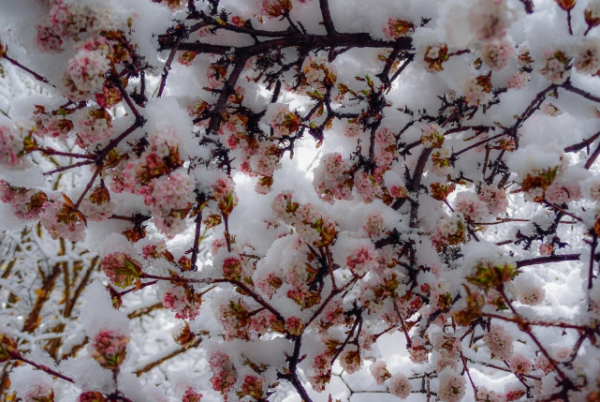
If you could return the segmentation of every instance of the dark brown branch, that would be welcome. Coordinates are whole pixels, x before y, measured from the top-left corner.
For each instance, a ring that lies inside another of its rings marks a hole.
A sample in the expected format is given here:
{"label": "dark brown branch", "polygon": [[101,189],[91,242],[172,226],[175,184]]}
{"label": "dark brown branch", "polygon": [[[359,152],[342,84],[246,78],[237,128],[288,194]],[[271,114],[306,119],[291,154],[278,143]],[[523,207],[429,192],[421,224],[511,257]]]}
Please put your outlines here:
{"label": "dark brown branch", "polygon": [[46,155],[52,156],[56,155],[57,156],[68,157],[84,159],[93,159],[93,157],[89,155],[85,154],[70,153],[68,152],[58,151],[51,148],[37,148],[36,150]]}
{"label": "dark brown branch", "polygon": [[212,133],[216,133],[219,129],[222,117],[222,114],[227,104],[228,98],[235,90],[235,86],[240,76],[244,69],[247,57],[239,56],[241,57],[236,57],[234,69],[232,71],[222,89],[218,100],[212,111],[212,114],[207,132]]}
{"label": "dark brown branch", "polygon": [[195,231],[194,242],[192,250],[191,265],[193,271],[197,271],[196,265],[198,256],[200,236],[201,232],[202,211],[198,209],[195,222]]}
{"label": "dark brown branch", "polygon": [[517,263],[517,267],[521,267],[533,265],[552,263],[556,262],[571,261],[575,261],[580,260],[580,254],[565,254],[561,255],[554,255],[542,257],[534,258],[526,260],[518,261]]}
{"label": "dark brown branch", "polygon": [[171,68],[172,63],[176,53],[183,38],[182,34],[180,32],[177,36],[177,39],[173,47],[170,51],[168,58],[165,64],[161,78],[159,89],[157,95],[158,98],[162,97],[163,92],[165,88],[168,75]]}
{"label": "dark brown branch", "polygon": [[63,166],[48,172],[44,172],[43,175],[52,175],[52,174],[61,172],[78,167],[89,165],[94,163],[94,161],[89,160],[85,160],[87,161],[84,161],[73,164],[67,166]]}
{"label": "dark brown branch", "polygon": [[45,372],[50,375],[64,380],[71,383],[74,383],[74,380],[48,367],[34,362],[23,357],[19,355],[16,359],[17,360],[21,361],[30,365],[36,368]]}
{"label": "dark brown branch", "polygon": [[[396,41],[388,41],[373,39],[370,35],[362,33],[347,33],[339,34],[334,37],[295,33],[289,34],[285,37],[261,42],[250,46],[240,47],[236,49],[236,54],[243,55],[249,57],[257,55],[276,48],[302,47],[308,51],[318,49],[336,47],[377,48],[393,48],[397,44],[401,50],[411,50],[412,42],[410,38],[401,38]],[[179,44],[179,50],[188,51],[194,51],[199,53],[226,54],[230,53],[232,48],[230,46],[210,45],[197,42],[193,43],[186,42]],[[162,46],[160,50],[166,50],[174,47],[174,43]]]}
{"label": "dark brown branch", "polygon": [[96,169],[92,177],[88,183],[87,184],[84,190],[78,199],[75,204],[75,208],[78,208],[81,203],[86,195],[92,187],[97,177],[100,172],[100,169]]}
{"label": "dark brown branch", "polygon": [[5,59],[15,66],[27,72],[32,75],[35,79],[39,81],[49,85],[53,87],[55,87],[55,85],[51,84],[46,78],[38,74],[32,70],[24,66],[15,60],[8,56],[9,55],[4,54],[3,58]]}
{"label": "dark brown branch", "polygon": [[333,36],[338,35],[333,22],[330,11],[329,6],[328,0],[319,0],[319,4],[321,12],[323,19],[323,23],[327,32],[328,36]]}
{"label": "dark brown branch", "polygon": [[595,251],[597,246],[598,240],[598,236],[594,232],[591,247],[591,252],[589,264],[588,281],[588,290],[592,289],[593,283],[593,274],[595,255]]}
{"label": "dark brown branch", "polygon": [[600,97],[598,97],[590,93],[578,88],[574,87],[570,82],[571,81],[567,81],[566,83],[562,85],[562,89],[563,88],[573,93],[575,93],[589,100],[600,103]]}
{"label": "dark brown branch", "polygon": [[585,169],[589,169],[594,163],[600,154],[600,142],[596,147],[592,154],[588,159],[585,164]]}
{"label": "dark brown branch", "polygon": [[564,151],[567,152],[575,152],[587,147],[593,143],[599,136],[600,138],[600,131],[599,131],[586,140],[583,141],[565,148]]}

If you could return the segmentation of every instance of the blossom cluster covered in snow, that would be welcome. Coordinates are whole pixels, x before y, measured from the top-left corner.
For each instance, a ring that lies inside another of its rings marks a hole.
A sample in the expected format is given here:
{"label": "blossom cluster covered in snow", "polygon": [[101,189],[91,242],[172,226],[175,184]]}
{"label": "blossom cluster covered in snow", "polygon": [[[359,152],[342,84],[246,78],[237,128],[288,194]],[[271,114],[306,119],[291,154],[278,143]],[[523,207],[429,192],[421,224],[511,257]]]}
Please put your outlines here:
{"label": "blossom cluster covered in snow", "polygon": [[[0,242],[8,257],[0,262],[0,350],[2,400],[87,402],[122,401],[354,401],[366,395],[413,401],[600,401],[600,295],[598,238],[600,234],[600,131],[600,0],[220,0],[24,0],[17,6],[0,5],[0,206],[7,235]],[[11,95],[4,85],[7,75],[27,89]]]}

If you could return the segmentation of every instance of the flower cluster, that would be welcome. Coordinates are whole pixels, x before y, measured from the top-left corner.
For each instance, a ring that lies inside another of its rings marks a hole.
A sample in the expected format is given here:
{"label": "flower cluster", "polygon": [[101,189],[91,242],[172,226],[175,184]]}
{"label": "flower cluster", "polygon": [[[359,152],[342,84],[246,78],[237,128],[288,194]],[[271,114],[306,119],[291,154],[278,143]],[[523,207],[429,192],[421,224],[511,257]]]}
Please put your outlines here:
{"label": "flower cluster", "polygon": [[509,360],[513,354],[513,340],[509,333],[500,325],[492,325],[489,330],[484,336],[484,342],[489,349],[493,358],[501,360]]}
{"label": "flower cluster", "polygon": [[487,76],[479,76],[469,80],[465,84],[464,89],[463,89],[465,98],[469,105],[476,106],[487,103],[491,99],[492,95],[492,87],[491,78],[488,74]]}
{"label": "flower cluster", "polygon": [[226,394],[234,385],[237,378],[237,374],[235,368],[228,355],[220,351],[216,351],[211,354],[209,358],[209,362],[210,368],[213,374],[212,378],[210,380],[214,390],[221,392],[222,394]]}
{"label": "flower cluster", "polygon": [[105,109],[101,108],[100,109],[88,110],[77,117],[74,121],[74,127],[77,134],[77,145],[84,149],[91,146],[96,143],[111,138],[114,134],[114,129],[111,122],[112,119],[109,113]]}
{"label": "flower cluster", "polygon": [[47,200],[47,195],[41,191],[33,189],[14,187],[5,181],[0,179],[0,200],[11,205],[15,215],[20,219],[27,220],[38,219],[42,211],[42,207]]}
{"label": "flower cluster", "polygon": [[431,123],[433,124],[426,125],[421,128],[421,141],[425,147],[430,148],[439,148],[443,145],[444,141],[444,130],[435,123]]}
{"label": "flower cluster", "polygon": [[514,45],[506,38],[499,41],[495,41],[485,42],[482,46],[480,53],[481,53],[481,59],[492,71],[500,71],[507,67],[514,53]]}
{"label": "flower cluster", "polygon": [[183,170],[178,170],[168,175],[162,176],[153,180],[149,185],[142,188],[140,192],[144,197],[144,201],[146,205],[150,206],[155,220],[154,221],[159,230],[168,237],[173,237],[177,234],[181,233],[185,228],[184,219],[190,210],[195,199],[194,191],[195,187],[195,180]]}
{"label": "flower cluster", "polygon": [[123,288],[131,285],[142,276],[142,268],[140,263],[128,254],[118,252],[106,255],[101,261],[102,268],[109,279],[115,285]]}
{"label": "flower cluster", "polygon": [[185,391],[181,399],[181,402],[201,402],[202,394],[198,392],[194,387],[188,386]]}
{"label": "flower cluster", "polygon": [[344,160],[340,154],[336,153],[324,155],[320,164],[315,170],[313,185],[320,198],[333,205],[334,200],[339,200],[350,199],[352,196],[353,181],[350,173],[353,168],[349,160]]}
{"label": "flower cluster", "polygon": [[554,84],[563,84],[570,76],[571,71],[570,67],[571,58],[563,50],[557,50],[555,51],[548,51],[544,53],[542,63],[540,63],[539,72],[542,75],[549,81]]}
{"label": "flower cluster", "polygon": [[194,320],[200,312],[199,310],[201,302],[201,298],[190,285],[171,285],[166,291],[163,297],[162,302],[164,307],[174,312],[176,317],[176,318]]}
{"label": "flower cluster", "polygon": [[23,139],[18,133],[6,126],[0,126],[0,164],[8,167],[15,168],[21,167],[23,163],[20,157],[24,148]]}
{"label": "flower cluster", "polygon": [[50,234],[53,239],[61,237],[73,241],[84,241],[86,234],[85,228],[86,224],[85,216],[76,208],[68,197],[62,194],[52,193],[42,205],[43,212],[40,215],[40,220],[42,225]]}
{"label": "flower cluster", "polygon": [[287,104],[273,104],[268,110],[265,118],[266,118],[276,137],[291,136],[299,129],[301,122],[300,117],[296,112],[292,112]]}
{"label": "flower cluster", "polygon": [[512,23],[514,19],[514,13],[507,0],[483,0],[478,2],[471,9],[469,13],[468,20],[471,29],[477,41],[486,41],[503,38],[506,34],[506,30]]}
{"label": "flower cluster", "polygon": [[455,372],[454,372],[447,368],[440,373],[438,377],[439,379],[439,387],[438,396],[441,401],[448,402],[457,402],[461,400],[465,394],[466,390],[466,381],[464,377]]}
{"label": "flower cluster", "polygon": [[277,218],[294,227],[301,238],[310,245],[321,247],[332,243],[337,233],[337,224],[330,218],[319,211],[316,207],[309,203],[302,205],[294,201],[292,192],[285,192],[276,196],[272,204],[272,208]]}
{"label": "flower cluster", "polygon": [[401,399],[406,399],[410,394],[412,390],[412,386],[410,382],[407,377],[401,374],[396,374],[389,379],[388,383],[389,389],[391,394]]}
{"label": "flower cluster", "polygon": [[105,81],[105,75],[111,67],[108,57],[109,46],[108,42],[104,39],[95,40],[91,39],[80,47],[79,51],[74,57],[69,60],[67,69],[62,80],[64,95],[74,102],[79,102],[84,101],[89,98],[94,94],[101,91]]}
{"label": "flower cluster", "polygon": [[91,345],[93,358],[104,368],[115,371],[119,370],[121,365],[126,358],[127,346],[129,339],[127,336],[108,330],[104,330],[97,334],[93,339]]}
{"label": "flower cluster", "polygon": [[324,59],[311,57],[310,55],[304,62],[302,66],[302,71],[308,84],[319,92],[324,93],[336,83],[336,71],[333,65]]}

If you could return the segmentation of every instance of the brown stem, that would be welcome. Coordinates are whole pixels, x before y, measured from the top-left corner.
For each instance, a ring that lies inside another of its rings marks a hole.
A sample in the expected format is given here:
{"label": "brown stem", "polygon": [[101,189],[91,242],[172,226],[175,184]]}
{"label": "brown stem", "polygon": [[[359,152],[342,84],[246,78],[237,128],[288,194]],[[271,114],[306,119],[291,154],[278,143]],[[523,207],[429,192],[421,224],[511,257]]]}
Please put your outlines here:
{"label": "brown stem", "polygon": [[46,78],[38,74],[32,70],[24,66],[20,63],[8,56],[8,55],[4,54],[3,58],[5,59],[15,66],[27,72],[32,75],[35,79],[49,85],[53,87],[55,87],[54,85],[49,82]]}
{"label": "brown stem", "polygon": [[199,246],[201,230],[202,215],[202,211],[198,209],[195,224],[195,231],[194,242],[192,250],[191,266],[193,271],[197,271],[196,263],[197,261],[199,250]]}
{"label": "brown stem", "polygon": [[163,92],[165,88],[168,75],[175,55],[184,36],[180,33],[178,33],[176,41],[173,47],[170,52],[167,60],[163,70],[163,74],[161,75],[161,79],[159,89],[157,95],[158,98],[162,97]]}
{"label": "brown stem", "polygon": [[575,261],[580,259],[580,254],[564,254],[562,255],[554,255],[523,260],[517,262],[517,267],[521,267],[533,265],[544,264],[556,262],[571,261]]}
{"label": "brown stem", "polygon": [[590,93],[578,88],[574,87],[570,82],[571,81],[567,81],[566,83],[562,85],[562,89],[563,88],[569,91],[577,94],[589,100],[600,103],[600,97],[598,97]]}
{"label": "brown stem", "polygon": [[600,154],[600,142],[596,147],[592,154],[588,159],[586,162],[584,167],[589,170],[589,169],[594,163]]}
{"label": "brown stem", "polygon": [[564,151],[567,152],[575,152],[587,147],[593,143],[599,136],[600,138],[600,131],[599,131],[586,140],[583,141],[565,148]]}
{"label": "brown stem", "polygon": [[319,0],[319,4],[321,12],[323,19],[323,23],[327,32],[328,36],[334,37],[338,34],[334,26],[330,11],[329,6],[328,0]]}
{"label": "brown stem", "polygon": [[75,204],[75,208],[77,209],[80,205],[86,195],[92,187],[96,179],[100,172],[100,168],[96,169],[92,177],[88,183],[87,184],[84,190],[78,199]]}
{"label": "brown stem", "polygon": [[593,283],[593,272],[595,256],[595,252],[597,245],[598,241],[598,237],[596,233],[594,233],[592,242],[591,247],[591,252],[589,264],[588,281],[588,290],[592,289]]}
{"label": "brown stem", "polygon": [[51,156],[55,155],[59,156],[76,158],[87,159],[93,159],[93,157],[89,155],[85,154],[70,153],[68,152],[58,151],[51,148],[38,148],[34,150],[41,152],[46,155],[51,155]]}
{"label": "brown stem", "polygon": [[212,114],[207,131],[210,133],[216,133],[219,129],[222,117],[222,114],[225,108],[229,97],[235,90],[235,86],[239,78],[245,67],[248,57],[244,56],[236,57],[235,65],[233,70],[229,76],[221,91],[219,98],[211,113]]}
{"label": "brown stem", "polygon": [[89,160],[85,160],[87,161],[84,161],[73,164],[67,166],[63,166],[48,172],[44,172],[43,175],[50,175],[78,167],[89,165],[94,163],[94,161]]}
{"label": "brown stem", "polygon": [[38,369],[43,371],[52,376],[63,379],[64,380],[71,383],[74,383],[74,380],[48,367],[34,362],[23,357],[19,355],[16,359],[17,360],[21,361],[30,365]]}

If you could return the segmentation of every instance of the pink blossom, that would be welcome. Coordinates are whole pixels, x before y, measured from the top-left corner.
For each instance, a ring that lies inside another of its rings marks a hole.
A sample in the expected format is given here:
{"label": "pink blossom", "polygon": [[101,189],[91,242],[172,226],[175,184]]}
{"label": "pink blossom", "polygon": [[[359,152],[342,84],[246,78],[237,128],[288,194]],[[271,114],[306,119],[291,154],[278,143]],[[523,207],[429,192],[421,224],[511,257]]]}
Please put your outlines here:
{"label": "pink blossom", "polygon": [[341,200],[351,199],[353,183],[350,173],[352,165],[349,160],[344,160],[341,155],[337,153],[324,155],[320,164],[315,170],[313,185],[320,198],[333,205],[334,199]]}
{"label": "pink blossom", "polygon": [[185,172],[181,170],[155,179],[147,186],[142,188],[140,192],[144,195],[144,202],[151,208],[155,223],[159,230],[168,237],[171,238],[180,233],[185,229],[184,219],[191,207],[195,199],[194,191],[195,187],[195,180]]}
{"label": "pink blossom", "polygon": [[175,285],[170,285],[164,296],[162,302],[164,307],[176,313],[175,318],[194,320],[198,316],[201,303],[201,297],[195,292],[191,286]]}
{"label": "pink blossom", "polygon": [[445,131],[436,123],[432,123],[421,127],[422,136],[421,134],[421,141],[426,148],[439,148],[443,145],[444,139],[444,135]]}
{"label": "pink blossom", "polygon": [[559,180],[554,181],[546,190],[545,194],[548,201],[559,204],[567,203],[572,201],[576,201],[582,198],[581,188],[579,184],[576,180]]}
{"label": "pink blossom", "polygon": [[92,357],[104,368],[112,370],[119,370],[122,363],[125,359],[126,355],[126,349],[129,339],[127,336],[108,330],[103,330],[94,337],[91,346],[93,350]]}
{"label": "pink blossom", "polygon": [[200,393],[194,388],[190,386],[188,386],[183,395],[181,399],[181,402],[200,402],[203,395]]}
{"label": "pink blossom", "polygon": [[521,71],[515,73],[510,76],[507,82],[507,88],[517,89],[522,89],[525,87],[529,80],[529,74]]}
{"label": "pink blossom", "polygon": [[73,206],[71,202],[66,202],[62,195],[57,193],[52,193],[42,207],[43,211],[40,216],[40,220],[42,225],[50,234],[53,239],[61,237],[71,241],[83,241],[86,236],[86,224],[80,212]]}
{"label": "pink blossom", "polygon": [[304,60],[302,67],[302,71],[309,85],[324,94],[327,88],[333,86],[336,80],[336,71],[333,65],[327,62],[326,58],[318,58],[310,56]]}
{"label": "pink blossom", "polygon": [[376,251],[371,247],[364,246],[360,246],[355,248],[347,258],[346,264],[351,271],[357,276],[361,277],[368,272],[377,270],[379,267],[378,257]]}
{"label": "pink blossom", "polygon": [[264,380],[256,376],[252,375],[246,375],[240,390],[238,394],[240,397],[249,396],[256,400],[261,400],[264,392],[263,389],[264,384]]}
{"label": "pink blossom", "polygon": [[269,123],[276,137],[289,136],[293,135],[297,131],[300,126],[301,121],[300,118],[296,112],[291,112],[287,104],[273,104],[268,110],[265,117]]}
{"label": "pink blossom", "polygon": [[238,198],[235,193],[235,185],[231,179],[226,179],[220,178],[215,181],[212,186],[213,192],[213,196],[218,205],[219,209],[224,216],[228,216],[232,211],[234,207],[238,204]]}
{"label": "pink blossom", "polygon": [[346,136],[350,138],[354,138],[358,136],[362,133],[362,130],[359,124],[355,122],[348,122],[345,127],[344,134]]}
{"label": "pink blossom", "polygon": [[123,288],[129,286],[142,276],[142,272],[141,263],[129,255],[121,252],[117,252],[106,255],[101,261],[102,268],[109,279],[115,285]]}
{"label": "pink blossom", "polygon": [[370,213],[365,217],[363,226],[363,230],[373,239],[377,239],[381,237],[385,233],[386,229],[386,225],[385,220],[381,214],[377,213]]}
{"label": "pink blossom", "polygon": [[341,354],[340,353],[339,360],[341,366],[342,366],[343,370],[350,374],[354,373],[359,370],[361,363],[361,358],[359,350],[354,346],[347,346]]}
{"label": "pink blossom", "polygon": [[397,146],[395,133],[391,130],[387,128],[383,128],[378,130],[375,137],[375,161],[377,165],[383,168],[387,168],[393,161],[396,156]]}
{"label": "pink blossom", "polygon": [[553,251],[554,248],[552,244],[544,243],[540,245],[539,249],[540,255],[545,256],[551,255]]}
{"label": "pink blossom", "polygon": [[106,400],[103,395],[102,393],[94,391],[87,391],[80,394],[77,400],[77,402],[105,402]]}
{"label": "pink blossom", "polygon": [[470,10],[468,20],[471,29],[474,34],[476,39],[480,41],[486,41],[496,39],[501,39],[506,33],[507,28],[511,25],[514,17],[507,0],[483,0],[476,3]]}
{"label": "pink blossom", "polygon": [[482,60],[492,71],[499,71],[507,67],[514,53],[514,47],[511,41],[505,38],[501,40],[484,43],[480,52]]}
{"label": "pink blossom", "polygon": [[489,330],[484,336],[484,341],[490,350],[492,357],[493,358],[501,360],[509,360],[513,353],[512,337],[501,325],[492,325]]}
{"label": "pink blossom", "polygon": [[593,75],[600,70],[600,44],[597,39],[589,38],[583,42],[579,49],[573,65],[580,73]]}
{"label": "pink blossom", "polygon": [[490,101],[492,97],[491,84],[487,77],[477,77],[469,80],[464,84],[463,90],[465,98],[469,105],[474,106],[478,106],[486,103]]}
{"label": "pink blossom", "polygon": [[478,195],[481,200],[486,204],[488,209],[491,214],[496,215],[501,214],[505,212],[508,206],[508,202],[506,194],[503,190],[499,189],[495,186],[489,186],[485,185],[480,188]]}
{"label": "pink blossom", "polygon": [[423,338],[419,336],[414,336],[411,340],[411,344],[408,350],[410,355],[410,360],[415,363],[426,363],[429,359],[429,351],[425,344],[425,342]]}
{"label": "pink blossom", "polygon": [[487,218],[489,214],[487,206],[484,202],[479,199],[475,193],[465,192],[461,192],[457,194],[454,204],[455,204],[454,208],[456,212],[462,213],[469,222],[482,222]]}
{"label": "pink blossom", "polygon": [[304,329],[304,324],[302,320],[300,318],[292,316],[286,320],[285,327],[285,328],[290,334],[294,336],[298,336],[301,335]]}
{"label": "pink blossom", "polygon": [[412,386],[410,382],[407,377],[402,374],[395,374],[389,379],[388,384],[389,390],[391,394],[401,399],[406,399],[410,394],[412,390]]}
{"label": "pink blossom", "polygon": [[209,364],[213,375],[210,380],[215,391],[219,391],[223,394],[226,394],[234,385],[237,378],[237,374],[235,368],[228,355],[222,352],[218,351],[212,353],[209,358]]}
{"label": "pink blossom", "polygon": [[108,139],[114,135],[114,130],[111,122],[111,118],[107,111],[103,109],[98,109],[94,110],[86,110],[87,113],[80,114],[74,123],[77,134],[77,139],[76,144],[82,148],[86,148],[96,142]]}
{"label": "pink blossom", "polygon": [[528,375],[532,371],[533,365],[531,361],[523,355],[519,353],[515,353],[512,357],[509,362],[511,371],[516,374]]}
{"label": "pink blossom", "polygon": [[354,178],[354,182],[356,189],[357,193],[362,201],[366,203],[370,203],[377,198],[379,198],[383,195],[383,191],[381,187],[382,183],[381,178],[363,171],[355,172]]}
{"label": "pink blossom", "polygon": [[439,386],[438,397],[441,401],[448,402],[458,402],[464,397],[466,389],[466,381],[464,377],[453,371],[446,369],[440,373],[438,377],[439,381]]}
{"label": "pink blossom", "polygon": [[544,53],[544,58],[539,67],[539,73],[552,83],[559,85],[564,83],[571,75],[570,64],[571,58],[566,53],[561,50],[557,50],[555,51],[548,51]]}
{"label": "pink blossom", "polygon": [[13,168],[19,167],[22,163],[20,157],[24,147],[23,140],[19,135],[9,128],[5,126],[0,126],[0,164]]}
{"label": "pink blossom", "polygon": [[375,380],[378,385],[382,385],[385,381],[391,377],[391,375],[387,369],[384,361],[379,360],[369,366],[369,369]]}
{"label": "pink blossom", "polygon": [[43,211],[43,204],[47,201],[47,197],[44,192],[34,189],[21,188],[12,186],[4,180],[0,179],[0,199],[2,202],[10,204],[16,217],[20,219],[27,220],[37,219]]}
{"label": "pink blossom", "polygon": [[383,30],[385,37],[391,40],[394,40],[400,37],[409,33],[409,32],[414,30],[413,24],[407,21],[401,19],[389,18],[386,25],[384,26]]}
{"label": "pink blossom", "polygon": [[476,401],[479,402],[504,402],[504,398],[499,394],[494,391],[490,391],[483,387],[478,387],[476,395]]}

